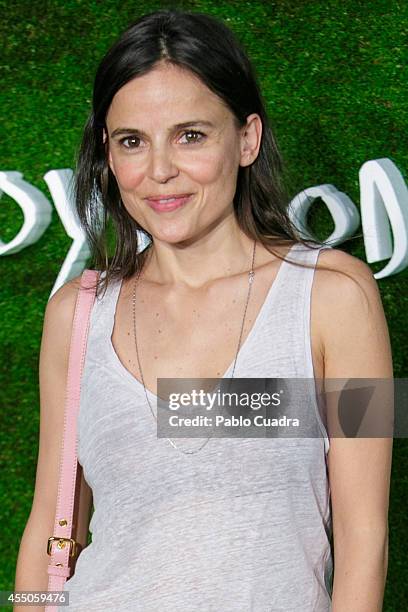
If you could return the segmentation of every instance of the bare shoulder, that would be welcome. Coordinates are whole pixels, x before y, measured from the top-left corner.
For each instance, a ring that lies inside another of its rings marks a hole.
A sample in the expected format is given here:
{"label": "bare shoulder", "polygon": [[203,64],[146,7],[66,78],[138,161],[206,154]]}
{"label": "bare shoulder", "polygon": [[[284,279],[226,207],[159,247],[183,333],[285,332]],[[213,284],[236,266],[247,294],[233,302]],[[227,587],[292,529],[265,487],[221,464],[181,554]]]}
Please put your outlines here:
{"label": "bare shoulder", "polygon": [[314,284],[317,301],[317,307],[326,308],[329,304],[331,309],[339,311],[346,305],[349,311],[353,309],[370,309],[380,298],[378,285],[371,269],[364,261],[339,249],[325,249],[320,253],[316,268]]}
{"label": "bare shoulder", "polygon": [[46,307],[46,317],[53,319],[59,319],[61,323],[71,318],[75,307],[76,300],[80,286],[81,279],[81,275],[78,275],[65,283],[55,292],[49,300]]}
{"label": "bare shoulder", "polygon": [[[338,249],[321,250],[316,268],[313,293],[313,304],[317,326],[318,339],[324,355],[327,375],[335,377],[343,377],[343,372],[354,369],[354,377],[387,376],[390,371],[390,345],[387,326],[378,284],[369,266],[362,260]],[[374,359],[368,355],[374,351],[383,353],[382,363],[374,363]],[[358,358],[362,362],[357,366]]]}
{"label": "bare shoulder", "polygon": [[40,366],[45,362],[48,369],[50,361],[64,369],[67,368],[72,327],[77,296],[80,287],[81,275],[80,275],[68,281],[55,292],[48,301],[45,310],[40,355]]}

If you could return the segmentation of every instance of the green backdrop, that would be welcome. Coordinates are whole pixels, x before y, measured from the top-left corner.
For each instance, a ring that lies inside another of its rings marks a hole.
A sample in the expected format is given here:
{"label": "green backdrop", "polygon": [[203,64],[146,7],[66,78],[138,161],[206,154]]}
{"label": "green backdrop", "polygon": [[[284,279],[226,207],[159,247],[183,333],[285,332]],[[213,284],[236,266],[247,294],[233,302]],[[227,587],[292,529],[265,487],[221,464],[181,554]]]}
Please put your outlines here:
{"label": "green backdrop", "polygon": [[[157,9],[170,7],[210,13],[225,20],[243,42],[256,67],[274,129],[287,164],[292,195],[309,186],[330,183],[348,194],[359,207],[358,170],[366,160],[389,157],[405,176],[408,165],[408,113],[406,101],[407,63],[402,60],[408,26],[408,3],[387,0],[358,1],[352,0],[240,2],[216,0],[186,2],[69,0],[0,2],[0,34],[5,47],[1,60],[0,106],[3,119],[0,169],[21,171],[25,178],[51,199],[42,176],[51,169],[74,168],[74,158],[91,100],[93,75],[99,60],[118,34],[138,16]],[[13,589],[18,546],[31,506],[38,448],[39,411],[38,362],[44,311],[49,294],[71,243],[55,210],[51,224],[38,242],[16,254],[0,258],[1,285],[0,302],[1,311],[0,344],[3,357],[0,386],[0,468],[0,590]],[[386,612],[408,609],[408,574],[406,552],[408,498],[407,440],[395,439],[389,521],[390,531],[390,556],[384,608]],[[407,325],[408,311],[408,269],[378,282],[391,334],[395,377],[408,377]],[[6,242],[13,238],[22,223],[21,209],[7,196],[2,197],[0,209],[1,239]],[[332,231],[332,221],[321,202],[316,201],[310,222],[321,239]],[[338,246],[366,261],[362,237]],[[375,273],[386,264],[381,262],[370,266]]]}

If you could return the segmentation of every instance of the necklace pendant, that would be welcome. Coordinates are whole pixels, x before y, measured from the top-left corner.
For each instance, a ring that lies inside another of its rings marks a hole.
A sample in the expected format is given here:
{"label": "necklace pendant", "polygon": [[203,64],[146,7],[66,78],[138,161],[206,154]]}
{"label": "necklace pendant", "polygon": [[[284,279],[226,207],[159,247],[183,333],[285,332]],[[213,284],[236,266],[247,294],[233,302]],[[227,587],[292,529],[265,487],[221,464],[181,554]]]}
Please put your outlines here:
{"label": "necklace pendant", "polygon": [[250,271],[249,274],[249,284],[252,284],[254,277],[254,271]]}

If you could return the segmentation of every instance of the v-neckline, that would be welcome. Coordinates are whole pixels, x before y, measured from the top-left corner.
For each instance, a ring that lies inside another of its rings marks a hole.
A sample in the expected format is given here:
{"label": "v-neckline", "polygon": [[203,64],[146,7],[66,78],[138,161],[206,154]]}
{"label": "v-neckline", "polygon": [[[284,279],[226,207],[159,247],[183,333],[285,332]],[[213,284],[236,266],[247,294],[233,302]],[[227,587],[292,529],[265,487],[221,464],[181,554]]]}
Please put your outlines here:
{"label": "v-neckline", "polygon": [[[156,402],[160,398],[142,384],[142,382],[136,377],[124,366],[117,353],[113,345],[112,338],[114,327],[117,305],[122,285],[122,279],[109,289],[114,293],[110,294],[110,299],[112,300],[110,322],[108,333],[108,353],[117,371],[134,386],[140,391],[145,390],[148,395]],[[240,348],[236,358],[238,363],[244,351],[259,327],[260,321],[264,316],[268,306],[272,299],[276,297],[278,286],[281,283],[285,266],[290,265],[286,261],[286,257],[294,252],[297,242],[290,247],[280,265],[273,281],[269,288],[265,298],[250,330]],[[218,377],[220,380],[225,379],[234,365],[235,359],[235,355],[234,358],[222,376]]]}

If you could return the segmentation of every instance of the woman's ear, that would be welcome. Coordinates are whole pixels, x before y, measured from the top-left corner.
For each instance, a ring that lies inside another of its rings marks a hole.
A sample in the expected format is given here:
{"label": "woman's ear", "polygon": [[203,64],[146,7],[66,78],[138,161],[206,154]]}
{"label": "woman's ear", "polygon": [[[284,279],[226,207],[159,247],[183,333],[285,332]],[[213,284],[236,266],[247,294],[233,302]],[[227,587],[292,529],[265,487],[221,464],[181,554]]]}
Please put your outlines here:
{"label": "woman's ear", "polygon": [[249,166],[254,162],[258,155],[261,142],[262,132],[262,122],[258,114],[253,113],[247,117],[247,122],[241,133],[241,143],[240,166]]}

